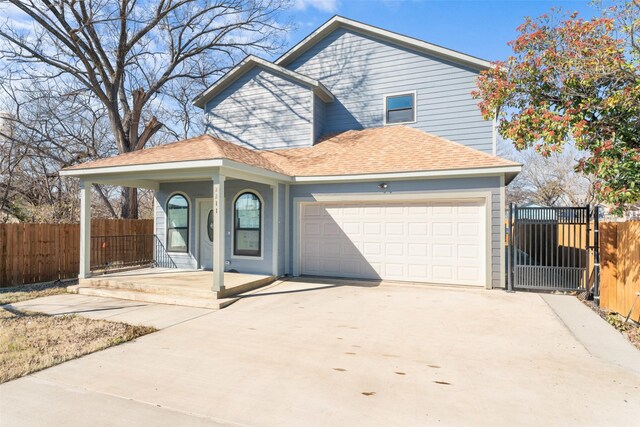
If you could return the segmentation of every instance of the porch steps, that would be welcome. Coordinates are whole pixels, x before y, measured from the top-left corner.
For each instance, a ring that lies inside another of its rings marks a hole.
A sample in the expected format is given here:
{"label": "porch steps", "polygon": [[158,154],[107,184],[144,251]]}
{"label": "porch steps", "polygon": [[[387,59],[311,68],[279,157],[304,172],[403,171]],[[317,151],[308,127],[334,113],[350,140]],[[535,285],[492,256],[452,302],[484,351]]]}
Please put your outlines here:
{"label": "porch steps", "polygon": [[86,295],[155,303],[187,306],[212,309],[222,309],[234,303],[239,299],[240,295],[268,285],[274,282],[274,277],[268,276],[246,283],[242,283],[215,293],[209,290],[176,285],[162,284],[150,284],[134,280],[122,280],[122,278],[96,277],[80,280],[78,285],[70,286],[66,289],[70,292]]}
{"label": "porch steps", "polygon": [[269,276],[264,278],[249,282],[233,286],[217,292],[217,298],[228,298],[237,296],[254,290],[268,285],[272,283],[276,280],[274,276]]}
{"label": "porch steps", "polygon": [[69,292],[76,293],[82,295],[96,296],[144,302],[194,307],[212,309],[216,310],[224,308],[236,302],[239,298],[235,297],[220,299],[216,299],[211,292],[208,297],[197,297],[174,294],[164,294],[122,289],[93,286],[74,285],[67,288]]}

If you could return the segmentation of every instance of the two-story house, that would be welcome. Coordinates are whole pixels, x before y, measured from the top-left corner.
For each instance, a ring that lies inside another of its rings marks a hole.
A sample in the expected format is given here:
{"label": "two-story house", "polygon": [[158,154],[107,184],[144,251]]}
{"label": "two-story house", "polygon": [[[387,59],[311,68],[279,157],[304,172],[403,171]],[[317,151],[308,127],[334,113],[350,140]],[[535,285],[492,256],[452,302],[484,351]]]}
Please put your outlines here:
{"label": "two-story house", "polygon": [[208,125],[207,135],[67,168],[62,174],[80,177],[82,192],[82,234],[81,277],[89,277],[90,183],[105,183],[155,189],[155,233],[176,265],[184,269],[213,269],[213,290],[224,288],[224,271],[274,275],[306,275],[496,287],[504,287],[504,232],[505,186],[521,170],[518,164],[496,157],[493,123],[483,120],[472,93],[478,73],[491,65],[485,60],[341,17],[334,17],[272,63],[250,55],[197,98],[194,104],[203,109]]}

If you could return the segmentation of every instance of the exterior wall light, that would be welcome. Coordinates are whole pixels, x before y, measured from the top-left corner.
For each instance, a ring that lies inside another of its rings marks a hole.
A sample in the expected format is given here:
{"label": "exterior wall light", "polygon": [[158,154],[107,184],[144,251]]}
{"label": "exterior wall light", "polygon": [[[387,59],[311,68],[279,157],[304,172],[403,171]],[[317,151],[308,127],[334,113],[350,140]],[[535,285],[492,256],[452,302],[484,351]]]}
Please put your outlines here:
{"label": "exterior wall light", "polygon": [[386,183],[380,183],[378,186],[379,189],[386,190],[388,188],[388,184]]}

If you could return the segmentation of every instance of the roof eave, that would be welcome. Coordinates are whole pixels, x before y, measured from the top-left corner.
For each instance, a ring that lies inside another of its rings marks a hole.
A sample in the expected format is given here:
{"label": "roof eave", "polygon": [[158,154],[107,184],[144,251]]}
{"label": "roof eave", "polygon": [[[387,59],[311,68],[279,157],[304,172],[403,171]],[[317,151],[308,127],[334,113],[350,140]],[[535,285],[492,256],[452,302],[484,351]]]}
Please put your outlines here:
{"label": "roof eave", "polygon": [[258,57],[249,55],[237,65],[194,99],[193,104],[198,107],[204,109],[207,102],[219,95],[222,91],[251,69],[257,66],[283,77],[293,80],[300,84],[305,86],[312,90],[325,102],[332,102],[334,99],[333,94],[320,82],[296,72],[289,70]]}
{"label": "roof eave", "polygon": [[418,171],[394,172],[366,173],[358,174],[334,175],[293,176],[293,181],[297,184],[342,182],[355,181],[397,180],[425,179],[436,178],[451,178],[468,177],[491,176],[498,176],[502,175],[515,177],[521,170],[522,165],[501,165],[499,166],[492,166],[457,169],[424,170]]}

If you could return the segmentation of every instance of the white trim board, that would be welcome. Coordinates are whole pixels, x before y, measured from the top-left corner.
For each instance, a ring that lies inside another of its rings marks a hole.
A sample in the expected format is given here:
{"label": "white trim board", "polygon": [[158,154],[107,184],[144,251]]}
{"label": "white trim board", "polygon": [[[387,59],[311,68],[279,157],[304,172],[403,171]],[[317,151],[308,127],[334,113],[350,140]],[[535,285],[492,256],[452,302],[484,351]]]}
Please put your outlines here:
{"label": "white trim board", "polygon": [[[195,251],[196,257],[196,264],[197,268],[202,269],[201,257],[200,248],[200,235],[202,222],[202,218],[200,216],[201,205],[206,202],[210,202],[213,210],[213,197],[196,197],[195,200],[196,209],[195,214],[195,235],[196,243]],[[212,257],[213,255],[213,242],[211,242],[212,250]],[[214,228],[214,233],[218,232]],[[211,261],[213,262],[213,258]]]}
{"label": "white trim board", "polygon": [[321,182],[330,183],[357,181],[396,180],[403,180],[439,178],[474,177],[496,175],[500,175],[506,173],[518,173],[521,169],[521,165],[516,166],[506,166],[479,168],[459,169],[453,169],[429,171],[396,172],[346,175],[304,176],[294,177],[294,184],[312,182],[317,183]]}
{"label": "white trim board", "polygon": [[[201,179],[206,180],[210,179],[211,168],[221,168],[221,173],[230,178],[242,179],[271,185],[277,182],[287,183],[328,182],[335,182],[385,180],[445,178],[496,175],[511,173],[516,174],[521,171],[521,165],[423,171],[373,173],[363,174],[303,176],[291,176],[225,159],[170,162],[149,164],[66,170],[60,171],[60,175],[65,176],[86,177],[92,181],[110,182],[114,180],[121,180],[142,179],[164,181],[181,178]],[[182,172],[172,176],[172,172]]]}

